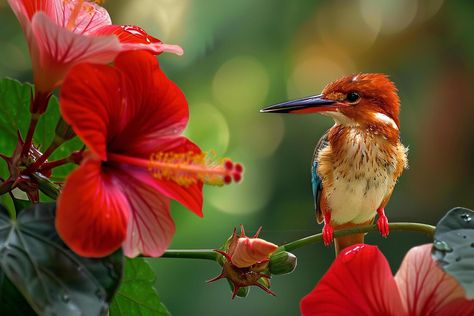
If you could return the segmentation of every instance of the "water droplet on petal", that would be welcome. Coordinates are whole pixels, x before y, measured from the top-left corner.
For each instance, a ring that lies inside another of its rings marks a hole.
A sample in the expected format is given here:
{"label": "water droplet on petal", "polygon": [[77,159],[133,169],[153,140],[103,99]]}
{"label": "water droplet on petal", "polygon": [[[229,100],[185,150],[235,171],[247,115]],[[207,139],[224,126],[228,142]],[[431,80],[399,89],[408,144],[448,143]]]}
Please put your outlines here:
{"label": "water droplet on petal", "polygon": [[465,213],[464,213],[460,216],[463,221],[467,223],[471,222],[472,218],[470,215],[471,214]]}
{"label": "water droplet on petal", "polygon": [[358,245],[351,249],[344,252],[343,255],[342,261],[345,263],[346,263],[352,260],[355,256],[357,254],[364,248],[365,248],[365,245]]}
{"label": "water droplet on petal", "polygon": [[435,240],[433,244],[434,248],[439,251],[444,252],[452,252],[453,250],[447,243],[443,241]]}
{"label": "water droplet on petal", "polygon": [[66,293],[62,293],[61,296],[61,300],[66,303],[68,303],[70,300],[70,298],[68,294]]}

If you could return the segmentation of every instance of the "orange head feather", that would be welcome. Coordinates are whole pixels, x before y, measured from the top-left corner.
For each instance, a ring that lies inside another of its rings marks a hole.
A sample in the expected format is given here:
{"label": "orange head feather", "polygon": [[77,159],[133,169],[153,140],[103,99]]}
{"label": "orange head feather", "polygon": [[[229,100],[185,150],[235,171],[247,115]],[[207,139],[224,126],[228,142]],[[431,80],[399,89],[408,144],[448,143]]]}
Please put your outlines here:
{"label": "orange head feather", "polygon": [[[399,126],[399,121],[400,101],[397,93],[397,89],[393,82],[389,79],[387,75],[378,73],[367,73],[348,76],[344,77],[329,84],[323,89],[322,95],[327,99],[343,103],[350,104],[350,106],[339,107],[339,111],[346,116],[357,121],[366,119],[370,119],[370,114],[375,113],[385,114],[390,118]],[[358,95],[357,99],[354,95],[354,101],[350,102],[351,93]]]}
{"label": "orange head feather", "polygon": [[323,89],[322,94],[282,103],[267,107],[260,112],[292,113],[313,113],[318,112],[332,117],[341,124],[368,124],[376,126],[381,124],[398,130],[399,126],[399,118],[400,102],[397,93],[397,89],[392,81],[390,81],[387,75],[376,73],[369,73],[365,74],[358,74],[344,77],[329,84]]}

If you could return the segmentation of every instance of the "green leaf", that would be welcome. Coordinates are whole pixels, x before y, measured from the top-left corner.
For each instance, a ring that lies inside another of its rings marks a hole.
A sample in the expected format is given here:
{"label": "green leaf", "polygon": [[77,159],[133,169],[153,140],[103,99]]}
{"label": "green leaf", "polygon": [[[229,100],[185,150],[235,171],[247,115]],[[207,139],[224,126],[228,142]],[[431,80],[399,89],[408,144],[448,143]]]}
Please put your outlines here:
{"label": "green leaf", "polygon": [[[33,85],[26,83],[22,83],[12,79],[4,79],[0,81],[0,153],[11,155],[17,143],[17,130],[19,130],[24,138],[28,129],[30,118],[29,110],[31,95],[33,91]],[[49,103],[48,109],[39,122],[34,137],[34,144],[44,151],[53,139],[55,132],[55,128],[60,116],[58,99],[54,96],[52,96]],[[78,138],[77,138],[62,145],[53,155],[50,159],[56,159],[65,157],[73,151],[81,148],[82,144]],[[71,165],[59,168],[54,172],[54,176],[62,178],[74,167]],[[3,161],[0,164],[0,176],[4,178],[8,176],[6,165]]]}
{"label": "green leaf", "polygon": [[[6,210],[0,205],[0,267],[2,272],[17,288],[35,311],[41,315],[105,315],[108,310],[109,304],[120,283],[123,265],[123,257],[121,250],[105,258],[95,259],[84,258],[77,255],[64,244],[56,232],[54,224],[55,204],[36,204],[20,212],[15,222],[7,216]],[[10,315],[11,305],[0,304],[0,315]]]}
{"label": "green leaf", "polygon": [[154,287],[156,277],[153,271],[145,259],[139,258],[134,259],[127,259],[125,265],[125,271],[122,283],[112,303],[110,311],[110,316],[120,316],[139,315],[144,316],[153,315],[171,315],[166,308],[161,302],[159,297]]}
{"label": "green leaf", "polygon": [[461,285],[465,290],[467,299],[474,299],[474,211],[464,208],[459,207],[451,210],[440,220],[436,227],[435,238],[432,251],[433,257],[444,270],[447,273],[454,277]]}
{"label": "green leaf", "polygon": [[36,314],[24,297],[5,275],[0,269],[0,309],[1,315],[18,316],[35,316]]}

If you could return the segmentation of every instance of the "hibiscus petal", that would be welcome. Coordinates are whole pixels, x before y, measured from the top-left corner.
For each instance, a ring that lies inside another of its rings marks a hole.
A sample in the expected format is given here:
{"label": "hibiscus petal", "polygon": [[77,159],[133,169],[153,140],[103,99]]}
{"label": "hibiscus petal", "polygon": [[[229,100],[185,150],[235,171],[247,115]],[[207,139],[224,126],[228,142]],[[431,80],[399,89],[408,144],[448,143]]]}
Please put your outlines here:
{"label": "hibiscus petal", "polygon": [[55,1],[47,0],[7,0],[10,6],[18,19],[22,20],[26,18],[27,20],[31,20],[34,14],[40,11],[44,12],[46,14],[51,17],[54,17],[54,7]]}
{"label": "hibiscus petal", "polygon": [[182,92],[161,70],[155,57],[148,53],[141,51],[139,52],[128,52],[120,54],[115,61],[115,65],[122,73],[126,92],[127,106],[124,118],[123,126],[117,141],[110,144],[111,151],[118,152],[125,152],[133,156],[141,156],[145,153],[147,159],[154,150],[160,138],[181,133],[186,126],[189,115],[187,103]]}
{"label": "hibiscus petal", "polygon": [[[421,245],[410,250],[405,257],[395,278],[398,285],[403,302],[410,315],[439,315],[441,310],[448,311],[447,306],[454,306],[454,302],[467,306],[473,309],[474,301],[468,301],[464,299],[465,295],[464,291],[456,280],[440,269],[432,258],[431,254],[432,244]],[[454,312],[449,315],[459,315]]]}
{"label": "hibiscus petal", "polygon": [[183,51],[181,47],[177,45],[164,44],[160,40],[149,35],[141,28],[137,26],[127,25],[108,25],[94,31],[95,35],[116,35],[119,39],[123,50],[147,50],[154,54],[159,54],[163,52],[170,52],[178,55],[182,55]]}
{"label": "hibiscus petal", "polygon": [[79,0],[69,0],[67,1],[53,1],[56,5],[55,10],[56,24],[68,29],[74,33],[87,34],[93,33],[98,29],[111,24],[111,19],[106,9],[94,2]]}
{"label": "hibiscus petal", "polygon": [[386,259],[376,246],[357,244],[346,249],[338,255],[334,262],[326,273],[313,290],[303,298],[300,304],[301,311],[303,316],[314,315],[406,315],[400,309],[401,305],[400,296],[389,266]]}
{"label": "hibiscus petal", "polygon": [[115,177],[122,183],[123,191],[126,195],[130,206],[130,215],[129,219],[126,239],[123,245],[125,255],[132,258],[142,254],[146,256],[153,257],[161,256],[167,248],[171,241],[175,231],[175,226],[169,211],[169,199],[148,185],[146,179],[150,177],[145,171],[134,168],[118,168],[114,170]]}
{"label": "hibiscus petal", "polygon": [[101,160],[106,160],[107,144],[109,138],[113,138],[120,124],[119,120],[122,115],[123,107],[123,102],[120,75],[117,70],[112,67],[103,65],[82,64],[72,68],[61,89],[60,106],[61,112],[66,122],[70,124],[75,132],[88,147],[92,151],[99,156]]}
{"label": "hibiscus petal", "polygon": [[127,230],[127,223],[129,211],[129,206],[121,187],[117,186],[112,176],[101,167],[101,161],[88,159],[77,169],[69,175],[57,203],[56,228],[63,241],[74,251],[84,257],[102,257],[110,254],[119,248],[125,239]]}
{"label": "hibiscus petal", "polygon": [[34,14],[31,24],[31,33],[28,37],[31,53],[33,67],[35,78],[35,84],[39,90],[49,92],[55,87],[61,84],[68,70],[74,65],[87,62],[104,64],[112,61],[120,50],[120,45],[116,37],[112,36],[86,36],[74,33],[54,23],[48,16],[41,12]]}
{"label": "hibiscus petal", "polygon": [[470,316],[474,315],[474,300],[470,300],[464,299],[458,298],[460,299],[456,299],[445,305],[436,312],[436,316]]}

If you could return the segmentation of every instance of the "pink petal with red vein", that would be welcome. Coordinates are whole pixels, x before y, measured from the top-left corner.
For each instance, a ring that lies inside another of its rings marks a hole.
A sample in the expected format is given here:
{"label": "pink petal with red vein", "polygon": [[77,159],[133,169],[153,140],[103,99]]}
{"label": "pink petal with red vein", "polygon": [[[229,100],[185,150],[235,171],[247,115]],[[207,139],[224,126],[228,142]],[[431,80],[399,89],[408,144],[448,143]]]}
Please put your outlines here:
{"label": "pink petal with red vein", "polygon": [[145,184],[150,181],[142,181],[150,177],[147,172],[139,169],[131,168],[118,168],[114,170],[114,175],[122,184],[124,194],[126,195],[130,205],[130,212],[126,239],[123,245],[125,255],[132,258],[142,254],[146,256],[155,257],[161,256],[167,248],[171,241],[175,231],[175,226],[169,211],[169,199],[153,188]]}
{"label": "pink petal with red vein", "polygon": [[395,278],[399,288],[403,303],[411,316],[439,315],[444,307],[444,312],[449,311],[448,306],[452,306],[454,301],[466,307],[474,308],[474,300],[470,301],[464,299],[465,293],[456,280],[440,269],[432,258],[431,254],[432,244],[421,245],[410,250],[405,257]]}
{"label": "pink petal with red vein", "polygon": [[474,300],[469,300],[462,298],[458,298],[445,305],[436,312],[436,316],[470,316],[474,315]]}
{"label": "pink petal with red vein", "polygon": [[123,103],[121,76],[115,68],[103,65],[82,64],[73,68],[70,72],[63,85],[61,90],[60,105],[61,112],[66,122],[70,124],[75,132],[88,147],[92,151],[99,156],[101,160],[106,160],[107,156],[107,143],[117,135],[121,125],[120,121],[124,119],[125,104]]}
{"label": "pink petal with red vein", "polygon": [[164,44],[160,40],[149,35],[141,28],[137,26],[127,25],[109,25],[96,30],[94,33],[97,35],[114,35],[118,37],[122,45],[123,50],[147,50],[155,54],[159,54],[163,52],[169,52],[178,55],[182,55],[183,51],[181,47],[177,45]]}
{"label": "pink petal with red vein", "polygon": [[[90,34],[103,27],[112,24],[111,19],[106,9],[95,3],[81,0],[71,0],[67,1],[61,0],[63,1],[55,1],[55,18],[54,22],[60,26],[66,28],[75,33],[84,34]],[[77,9],[76,6],[81,2],[81,6],[76,17],[73,13]]]}
{"label": "pink petal with red vein", "polygon": [[300,306],[302,315],[384,315],[406,315],[402,309],[402,305],[399,293],[390,268],[386,259],[377,247],[362,244],[358,244],[347,248],[339,254],[329,269],[313,290],[301,300]]}
{"label": "pink petal with red vein", "polygon": [[111,174],[101,168],[101,162],[96,160],[86,160],[81,166],[69,175],[57,203],[56,228],[63,241],[74,251],[84,257],[101,257],[111,254],[119,248],[125,239],[127,231],[127,223],[129,211],[129,205],[123,193],[123,188],[118,185]]}
{"label": "pink petal with red vein", "polygon": [[33,68],[35,76],[35,83],[40,91],[50,91],[61,83],[69,69],[76,64],[88,62],[105,64],[111,62],[120,51],[120,45],[116,37],[112,36],[95,37],[82,35],[73,33],[62,27],[57,25],[47,16],[41,12],[34,15],[31,24],[31,33],[28,37],[31,53]]}
{"label": "pink petal with red vein", "polygon": [[17,17],[20,21],[20,23],[22,19],[24,21],[31,20],[34,14],[40,11],[44,12],[47,15],[52,18],[55,16],[55,5],[57,1],[47,0],[7,0],[10,6]]}

